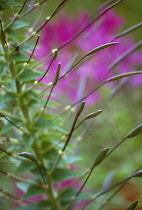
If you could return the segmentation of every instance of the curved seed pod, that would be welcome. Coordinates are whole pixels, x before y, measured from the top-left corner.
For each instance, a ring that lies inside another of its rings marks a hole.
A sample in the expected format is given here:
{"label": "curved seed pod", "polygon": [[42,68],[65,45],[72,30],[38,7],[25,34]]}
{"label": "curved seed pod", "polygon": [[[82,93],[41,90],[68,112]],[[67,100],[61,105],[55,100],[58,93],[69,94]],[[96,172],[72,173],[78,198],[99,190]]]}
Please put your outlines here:
{"label": "curved seed pod", "polygon": [[95,117],[99,115],[102,111],[103,110],[99,110],[97,111],[92,113],[86,116],[84,120],[90,119]]}
{"label": "curved seed pod", "polygon": [[119,44],[119,42],[110,42],[112,43],[107,43],[98,47],[95,48],[87,53],[86,56],[88,56],[100,51],[106,48],[110,47],[114,45]]}
{"label": "curved seed pod", "polygon": [[135,209],[136,205],[137,207],[138,201],[137,199],[136,201],[135,201],[126,208],[126,210],[131,210]]}
{"label": "curved seed pod", "polygon": [[134,177],[142,177],[142,170],[140,170],[136,172],[131,176]]}
{"label": "curved seed pod", "polygon": [[82,102],[78,110],[77,109],[77,114],[75,115],[79,116],[83,110],[85,105],[85,101],[82,101]]}
{"label": "curved seed pod", "polygon": [[106,148],[105,148],[100,152],[95,161],[93,165],[93,167],[100,164],[102,162],[106,155],[109,149],[109,147],[108,147]]}
{"label": "curved seed pod", "polygon": [[134,71],[136,72],[132,72],[120,74],[112,77],[106,80],[105,83],[107,83],[120,79],[131,76],[139,74],[142,74],[142,71]]}
{"label": "curved seed pod", "polygon": [[55,86],[57,84],[60,72],[61,64],[62,63],[59,63],[57,69],[56,74],[54,79],[53,86]]}
{"label": "curved seed pod", "polygon": [[130,132],[127,134],[125,138],[130,138],[134,137],[138,135],[142,132],[142,124],[139,125]]}
{"label": "curved seed pod", "polygon": [[22,153],[18,153],[18,155],[29,159],[35,162],[37,161],[37,157],[34,155],[30,153],[26,152],[20,152]]}

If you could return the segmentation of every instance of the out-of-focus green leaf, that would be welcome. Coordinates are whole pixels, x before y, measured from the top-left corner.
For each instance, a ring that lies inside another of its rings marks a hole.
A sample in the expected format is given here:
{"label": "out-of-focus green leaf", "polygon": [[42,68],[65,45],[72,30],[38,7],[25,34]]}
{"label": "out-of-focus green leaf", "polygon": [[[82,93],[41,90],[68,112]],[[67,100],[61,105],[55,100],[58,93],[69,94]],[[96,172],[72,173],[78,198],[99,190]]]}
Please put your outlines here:
{"label": "out-of-focus green leaf", "polygon": [[12,9],[16,9],[17,7],[17,10],[20,6],[20,4],[14,1],[8,1],[10,0],[4,1],[6,0],[0,0],[0,10]]}
{"label": "out-of-focus green leaf", "polygon": [[50,207],[50,205],[49,201],[45,200],[44,200],[40,201],[40,202],[36,204],[36,206],[35,210],[44,210],[48,207]]}
{"label": "out-of-focus green leaf", "polygon": [[20,165],[17,167],[16,172],[16,173],[20,173],[31,170],[32,169],[36,167],[36,164],[34,162],[30,161],[22,161]]}
{"label": "out-of-focus green leaf", "polygon": [[78,177],[79,177],[83,174],[81,172],[73,170],[63,169],[57,168],[54,172],[52,177],[54,182],[58,182],[67,180],[72,179]]}
{"label": "out-of-focus green leaf", "polygon": [[25,27],[29,25],[29,23],[22,21],[17,21],[13,23],[11,27],[13,29],[19,29]]}
{"label": "out-of-focus green leaf", "polygon": [[12,56],[13,59],[17,62],[22,63],[27,61],[28,59],[28,57],[19,53],[17,53],[17,54]]}
{"label": "out-of-focus green leaf", "polygon": [[43,75],[41,74],[43,73],[35,71],[28,69],[26,69],[19,77],[18,79],[23,82],[28,82],[33,80]]}
{"label": "out-of-focus green leaf", "polygon": [[53,121],[48,119],[45,117],[41,117],[41,119],[40,117],[34,125],[34,128],[41,129],[52,128],[53,124]]}
{"label": "out-of-focus green leaf", "polygon": [[39,195],[46,193],[45,192],[44,188],[43,187],[35,186],[30,186],[27,191],[25,195],[24,194],[23,199],[25,199]]}

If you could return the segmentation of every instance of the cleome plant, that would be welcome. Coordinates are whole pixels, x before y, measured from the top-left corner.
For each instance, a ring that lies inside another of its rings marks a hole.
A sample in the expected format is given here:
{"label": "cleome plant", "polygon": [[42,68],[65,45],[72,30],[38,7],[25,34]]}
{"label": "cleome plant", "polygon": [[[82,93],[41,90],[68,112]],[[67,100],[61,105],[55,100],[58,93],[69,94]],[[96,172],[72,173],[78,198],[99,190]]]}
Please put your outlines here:
{"label": "cleome plant", "polygon": [[[0,193],[0,209],[5,210],[11,209],[24,210],[58,210],[81,209],[109,209],[109,203],[119,192],[121,188],[137,177],[142,177],[142,166],[136,166],[135,170],[126,178],[97,191],[90,191],[86,190],[86,184],[93,172],[95,168],[100,167],[103,162],[122,144],[126,141],[129,145],[129,139],[134,138],[142,133],[142,123],[134,128],[127,134],[113,147],[103,147],[98,154],[94,154],[93,160],[93,164],[83,171],[78,169],[79,162],[82,161],[77,151],[78,143],[79,142],[76,138],[78,135],[77,129],[82,127],[85,131],[84,121],[87,125],[101,116],[103,109],[101,108],[90,113],[88,106],[86,101],[90,95],[97,92],[100,88],[105,86],[112,87],[111,84],[115,87],[115,91],[112,96],[115,96],[124,84],[128,83],[131,78],[141,78],[142,71],[137,69],[119,72],[114,70],[112,74],[108,74],[126,59],[138,50],[142,45],[142,41],[140,41],[129,48],[119,56],[116,60],[112,60],[111,64],[106,73],[96,85],[87,94],[84,90],[84,94],[74,102],[69,104],[65,104],[67,101],[63,95],[68,89],[70,78],[74,80],[79,76],[74,74],[79,67],[91,62],[94,57],[109,50],[119,48],[123,38],[133,31],[138,29],[142,26],[141,22],[117,34],[111,39],[102,44],[99,44],[86,52],[73,47],[75,57],[67,62],[66,71],[63,71],[65,66],[64,61],[60,60],[62,51],[69,46],[85,32],[91,27],[98,26],[98,21],[124,0],[112,1],[106,1],[105,4],[100,5],[93,17],[85,23],[79,31],[74,33],[72,37],[62,44],[59,43],[55,48],[48,50],[48,53],[41,58],[39,52],[39,49],[42,55],[44,44],[41,40],[44,35],[46,27],[57,19],[64,9],[66,5],[70,4],[69,0],[56,1],[54,8],[51,14],[48,18],[44,16],[43,8],[48,4],[48,0],[39,1],[25,0],[18,1],[8,0],[0,0],[0,11],[1,15],[0,24],[0,129]],[[131,210],[136,208],[139,200],[135,200],[128,205],[124,205],[124,209]],[[64,87],[60,85],[66,78],[69,79]],[[52,74],[52,81],[48,80],[48,74]],[[61,100],[55,100],[59,96]],[[76,82],[76,91],[78,88],[77,84]],[[82,136],[82,145],[83,141],[84,136]],[[81,78],[84,78],[83,72]],[[97,201],[102,198],[99,203]]]}

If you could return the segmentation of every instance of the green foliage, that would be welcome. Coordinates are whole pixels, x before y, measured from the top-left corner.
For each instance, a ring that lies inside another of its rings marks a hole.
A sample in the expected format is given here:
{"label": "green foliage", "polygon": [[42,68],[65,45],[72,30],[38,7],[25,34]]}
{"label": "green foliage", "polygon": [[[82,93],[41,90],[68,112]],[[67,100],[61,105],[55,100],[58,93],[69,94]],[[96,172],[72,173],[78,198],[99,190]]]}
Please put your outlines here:
{"label": "green foliage", "polygon": [[[82,192],[83,188],[88,180],[93,171],[94,167],[102,164],[109,154],[128,138],[134,137],[141,133],[141,124],[129,133],[107,154],[109,148],[101,149],[101,153],[95,153],[93,159],[94,163],[92,167],[83,172],[75,168],[75,162],[81,160],[76,151],[78,144],[75,134],[79,135],[75,130],[84,122],[91,120],[100,114],[102,109],[87,115],[76,127],[79,118],[81,118],[85,108],[85,102],[83,101],[75,113],[70,112],[72,107],[65,111],[71,115],[71,119],[66,121],[67,115],[63,116],[57,116],[62,109],[58,103],[51,100],[50,97],[53,89],[57,84],[60,78],[60,63],[57,69],[55,77],[51,86],[43,84],[41,78],[40,83],[37,79],[45,76],[43,72],[39,70],[39,65],[42,69],[42,64],[37,63],[32,54],[37,46],[35,39],[41,29],[30,35],[27,31],[30,26],[28,19],[34,10],[40,11],[40,7],[45,1],[32,5],[32,9],[24,13],[25,9],[26,1],[22,4],[15,1],[6,1],[2,0],[0,3],[0,10],[2,15],[0,31],[0,37],[1,41],[0,50],[0,86],[1,90],[0,95],[0,154],[1,160],[11,165],[11,168],[3,167],[0,171],[2,175],[12,180],[13,189],[1,189],[0,194],[1,198],[5,200],[2,204],[2,209],[33,210],[64,210],[69,209],[77,203],[87,200],[91,201],[95,200],[94,193]],[[111,46],[118,44],[117,42],[110,42],[94,49],[86,54],[79,62],[88,56],[92,56],[93,54]],[[127,77],[142,73],[141,71],[134,72],[117,75],[105,81],[100,87],[104,84],[110,82]],[[64,0],[59,4],[50,17],[51,20],[65,5],[68,1]],[[102,189],[97,195],[98,197],[127,181],[129,179],[124,180],[105,191]],[[41,195],[40,201],[33,202],[27,199]],[[19,188],[22,192],[22,196],[15,196],[13,195]],[[137,172],[128,178],[139,177],[142,175]],[[126,209],[131,209],[137,204],[135,203]],[[57,50],[55,55],[53,55],[53,61],[57,56]],[[84,177],[88,177],[84,181],[80,182]],[[10,12],[8,17],[6,14],[7,10]],[[11,14],[16,14],[11,20]],[[77,183],[77,188],[72,187]]]}

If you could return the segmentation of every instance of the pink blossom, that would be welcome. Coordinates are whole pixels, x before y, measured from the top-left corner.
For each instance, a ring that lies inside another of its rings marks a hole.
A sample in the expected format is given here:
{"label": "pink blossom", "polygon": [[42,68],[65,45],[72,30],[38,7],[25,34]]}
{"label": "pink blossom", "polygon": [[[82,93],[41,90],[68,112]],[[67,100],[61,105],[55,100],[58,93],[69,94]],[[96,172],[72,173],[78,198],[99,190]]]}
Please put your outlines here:
{"label": "pink blossom", "polygon": [[[129,37],[126,38],[119,38],[120,44],[111,47],[95,54],[88,60],[80,65],[71,72],[67,77],[62,79],[57,85],[54,92],[58,97],[62,95],[66,96],[72,102],[76,101],[85,95],[93,89],[104,77],[107,73],[107,78],[116,74],[122,73],[130,71],[134,71],[134,68],[142,64],[142,52],[136,52],[130,55],[126,58],[114,69],[108,73],[109,65],[122,54],[132,47],[134,43],[133,39]],[[80,36],[58,52],[57,59],[53,63],[49,71],[49,74],[41,81],[46,84],[53,81],[57,67],[59,62],[61,62],[61,72],[60,77],[65,72],[73,65],[71,61],[72,61],[74,56],[77,55],[76,62],[82,57],[89,51],[101,45],[112,41],[115,36],[117,32],[122,26],[124,21],[112,10],[108,12],[93,25],[86,29]],[[58,48],[68,41],[74,36],[88,23],[90,18],[88,14],[84,12],[80,14],[75,18],[70,18],[67,14],[63,14],[57,18],[54,22],[49,22],[46,27],[42,30],[41,34],[41,38],[39,43],[39,47],[36,51],[36,55],[39,60],[45,57],[50,53],[52,49]],[[97,100],[101,97],[99,93],[94,93],[87,98],[87,102],[91,104],[92,103]],[[142,85],[142,80],[141,76],[138,76],[131,80],[131,86]],[[45,65],[45,70],[50,62],[49,60]]]}

